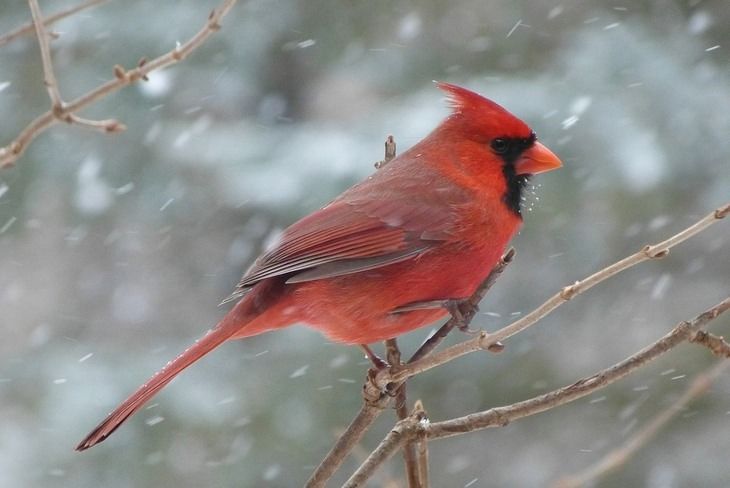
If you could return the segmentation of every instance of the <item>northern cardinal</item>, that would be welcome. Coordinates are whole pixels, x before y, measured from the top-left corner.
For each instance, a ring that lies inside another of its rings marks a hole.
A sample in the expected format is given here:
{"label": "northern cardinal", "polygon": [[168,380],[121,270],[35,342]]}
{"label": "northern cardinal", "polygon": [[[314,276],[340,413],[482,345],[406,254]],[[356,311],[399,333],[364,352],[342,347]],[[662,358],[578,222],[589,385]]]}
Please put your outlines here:
{"label": "northern cardinal", "polygon": [[[535,134],[526,124],[495,103],[456,84],[437,84],[448,95],[453,112],[424,139],[366,179],[345,191],[329,204],[291,225],[272,249],[261,255],[244,275],[230,299],[238,302],[213,329],[154,375],[79,443],[76,450],[84,450],[102,441],[184,369],[227,340],[245,338],[300,322],[321,331],[330,339],[340,343],[365,345],[397,336],[445,317],[448,312],[437,304],[469,297],[487,276],[522,223],[520,211],[523,190],[530,176],[561,167],[559,158],[537,140]],[[411,306],[432,303],[434,308]]]}

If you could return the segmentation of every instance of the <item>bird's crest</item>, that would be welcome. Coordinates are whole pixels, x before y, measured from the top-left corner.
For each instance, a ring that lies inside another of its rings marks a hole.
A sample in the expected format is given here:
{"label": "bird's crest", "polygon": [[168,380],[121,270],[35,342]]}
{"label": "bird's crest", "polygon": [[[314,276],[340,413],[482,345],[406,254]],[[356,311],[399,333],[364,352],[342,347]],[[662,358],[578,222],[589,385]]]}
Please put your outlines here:
{"label": "bird's crest", "polygon": [[461,86],[443,82],[437,82],[437,87],[446,93],[450,107],[455,115],[461,115],[471,127],[471,129],[493,137],[500,136],[528,137],[532,131],[526,124],[495,102]]}

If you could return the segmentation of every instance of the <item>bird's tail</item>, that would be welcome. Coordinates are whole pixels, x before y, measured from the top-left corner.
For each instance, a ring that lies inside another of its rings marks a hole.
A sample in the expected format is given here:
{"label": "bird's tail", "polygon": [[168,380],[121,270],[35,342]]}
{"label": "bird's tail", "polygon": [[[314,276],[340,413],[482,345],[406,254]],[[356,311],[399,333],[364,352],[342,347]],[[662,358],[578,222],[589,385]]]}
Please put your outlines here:
{"label": "bird's tail", "polygon": [[117,429],[123,422],[137,411],[160,390],[182,371],[206,354],[230,338],[243,327],[259,315],[261,310],[259,292],[264,290],[254,290],[245,297],[210,331],[155,374],[112,412],[75,447],[76,451],[83,451],[103,441]]}

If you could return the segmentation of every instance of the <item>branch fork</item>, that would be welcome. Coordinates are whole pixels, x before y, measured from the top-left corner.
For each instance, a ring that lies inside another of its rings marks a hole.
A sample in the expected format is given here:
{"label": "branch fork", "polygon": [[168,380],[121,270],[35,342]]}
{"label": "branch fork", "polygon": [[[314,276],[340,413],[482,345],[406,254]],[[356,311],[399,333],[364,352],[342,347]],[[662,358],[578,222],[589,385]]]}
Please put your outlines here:
{"label": "branch fork", "polygon": [[221,5],[211,12],[202,29],[187,41],[177,46],[172,50],[149,61],[145,58],[141,59],[136,68],[127,71],[119,65],[114,66],[112,79],[105,82],[83,95],[69,102],[64,102],[61,98],[51,60],[49,38],[45,25],[83,9],[101,3],[106,0],[92,0],[43,20],[37,0],[28,0],[33,18],[33,23],[30,28],[22,27],[0,38],[1,45],[35,28],[43,62],[44,80],[51,102],[50,109],[37,117],[25,127],[15,139],[0,149],[0,168],[12,167],[22,155],[32,141],[50,127],[60,122],[83,126],[89,129],[110,133],[120,132],[126,129],[125,125],[115,119],[89,120],[76,115],[78,111],[122,88],[140,80],[147,80],[147,75],[154,70],[163,69],[184,59],[207,40],[212,34],[220,29],[220,20],[230,12],[237,0],[222,0]]}

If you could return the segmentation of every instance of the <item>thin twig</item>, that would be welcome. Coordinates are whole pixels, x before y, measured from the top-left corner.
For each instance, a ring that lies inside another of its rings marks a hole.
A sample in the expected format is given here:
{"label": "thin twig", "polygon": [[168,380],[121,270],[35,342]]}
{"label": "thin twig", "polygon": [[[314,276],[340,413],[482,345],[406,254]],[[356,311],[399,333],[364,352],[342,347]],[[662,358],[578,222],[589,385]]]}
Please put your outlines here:
{"label": "thin twig", "polygon": [[357,471],[353,474],[343,486],[343,488],[354,488],[359,487],[370,478],[377,468],[386,461],[406,442],[412,439],[425,438],[428,425],[428,420],[425,416],[425,412],[414,410],[413,414],[398,422],[395,425],[380,444],[360,466]]}
{"label": "thin twig", "polygon": [[332,476],[359,441],[375,420],[386,407],[390,398],[384,395],[378,402],[364,402],[360,410],[343,434],[339,436],[335,444],[323,460],[311,475],[305,486],[307,488],[319,488],[324,487],[326,483]]}
{"label": "thin twig", "polygon": [[50,51],[49,35],[44,24],[42,15],[37,0],[28,0],[41,54],[44,76],[44,83],[46,87],[51,101],[52,109],[54,113],[62,111],[63,103],[60,94],[58,85],[53,68]]}
{"label": "thin twig", "polygon": [[89,129],[107,133],[121,132],[126,130],[126,125],[115,119],[93,120],[86,119],[73,114],[68,114],[65,121],[72,124],[83,126]]}
{"label": "thin twig", "polygon": [[[62,109],[56,112],[50,110],[39,116],[23,129],[17,137],[7,146],[0,148],[0,168],[12,166],[37,136],[60,120],[68,122],[67,115],[72,114],[122,88],[146,77],[150,72],[167,67],[181,61],[201,45],[215,32],[220,29],[220,22],[235,4],[237,0],[224,0],[220,6],[211,12],[203,28],[185,43],[166,53],[150,61],[143,60],[137,67],[128,71],[118,65],[113,68],[114,78],[102,84],[83,95],[63,105]],[[123,126],[118,123],[104,129],[109,132],[120,130]]]}
{"label": "thin twig", "polygon": [[691,340],[691,342],[705,346],[715,355],[724,358],[730,358],[730,344],[723,337],[712,334],[705,331],[699,331]]}
{"label": "thin twig", "polygon": [[386,139],[385,144],[385,151],[384,160],[379,161],[374,164],[375,168],[379,169],[383,167],[395,158],[397,146],[393,136],[389,135]]}
{"label": "thin twig", "polygon": [[504,426],[513,421],[552,409],[588,395],[624,377],[672,349],[683,342],[690,340],[702,327],[730,308],[730,296],[718,304],[689,321],[681,322],[666,335],[654,343],[622,361],[591,376],[580,380],[572,384],[542,395],[506,406],[493,408],[488,410],[445,421],[433,423],[422,422],[412,416],[398,422],[390,432],[352,476],[345,486],[352,488],[360,486],[408,440],[425,435],[430,440],[443,438],[493,427]]}
{"label": "thin twig", "polygon": [[[51,15],[43,19],[43,25],[48,26],[64,18],[72,15],[78,12],[98,5],[109,0],[88,0],[64,10]],[[0,47],[1,47],[22,36],[33,32],[35,28],[34,22],[31,21],[16,28],[0,37]]]}
{"label": "thin twig", "polygon": [[648,424],[641,429],[621,446],[613,450],[604,456],[597,462],[591,466],[577,473],[560,479],[553,484],[553,488],[577,488],[596,481],[610,472],[614,471],[629,461],[634,454],[649,441],[678,413],[684,409],[686,405],[707,391],[714,380],[730,366],[730,361],[723,360],[704,372],[698,375],[679,399],[652,419]]}
{"label": "thin twig", "polygon": [[[419,437],[416,450],[418,471],[421,484],[424,488],[429,488],[429,466],[428,443],[428,437],[424,435]],[[414,407],[413,416],[416,416],[422,419],[428,419],[427,414],[420,399],[416,400]]]}
{"label": "thin twig", "polygon": [[[403,447],[403,453],[406,476],[409,488],[422,488],[423,486],[420,480],[418,463],[416,457],[415,444],[412,442],[407,442]],[[395,392],[395,410],[399,420],[407,418],[409,414],[407,404],[406,383],[404,382],[398,386]],[[397,340],[394,338],[385,341],[386,353],[387,360],[391,368],[401,366],[401,353],[397,344]]]}
{"label": "thin twig", "polygon": [[413,376],[472,352],[485,350],[533,325],[567,301],[591,288],[601,282],[623,271],[644,261],[665,257],[671,248],[700,233],[730,213],[730,202],[712,212],[694,224],[675,235],[656,244],[644,246],[641,250],[583,279],[563,288],[545,302],[530,313],[509,325],[491,334],[483,332],[473,338],[450,347],[440,352],[407,364],[395,372],[385,369],[379,372],[375,379],[377,385],[381,387],[393,382],[401,382]]}

